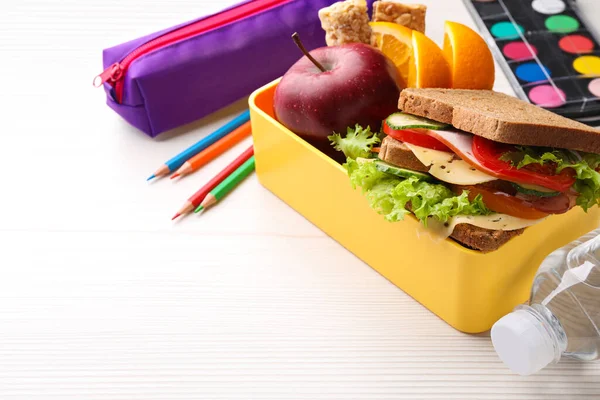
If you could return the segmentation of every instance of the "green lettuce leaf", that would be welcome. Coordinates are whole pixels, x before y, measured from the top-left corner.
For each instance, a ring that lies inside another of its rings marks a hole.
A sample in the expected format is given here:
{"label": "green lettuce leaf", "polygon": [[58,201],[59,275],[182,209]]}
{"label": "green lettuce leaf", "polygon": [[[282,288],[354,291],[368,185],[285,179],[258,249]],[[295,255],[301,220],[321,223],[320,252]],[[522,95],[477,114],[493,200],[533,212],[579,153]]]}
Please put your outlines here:
{"label": "green lettuce leaf", "polygon": [[584,162],[585,161],[588,165],[588,166],[594,170],[598,169],[599,166],[600,168],[600,154],[588,153],[581,153]]}
{"label": "green lettuce leaf", "polygon": [[371,150],[374,145],[380,142],[380,139],[376,133],[371,132],[370,127],[364,128],[357,124],[354,129],[349,127],[347,129],[346,137],[342,137],[338,132],[328,137],[336,151],[342,151],[347,158],[355,159],[360,157],[367,158],[371,156]]}
{"label": "green lettuce leaf", "polygon": [[409,213],[404,204],[398,201],[394,198],[393,193],[400,180],[392,178],[390,179],[385,179],[375,184],[371,189],[366,192],[366,196],[370,203],[371,207],[379,213],[385,216],[386,220],[392,222],[396,222],[404,219],[404,216]]}
{"label": "green lettuce leaf", "polygon": [[404,206],[410,202],[412,211],[417,218],[426,225],[428,217],[434,217],[442,222],[446,222],[452,217],[459,215],[485,215],[491,213],[484,204],[480,196],[475,197],[472,203],[469,199],[467,190],[458,196],[443,184],[426,182],[420,180],[416,177],[411,177],[399,183],[395,188],[392,195],[396,201]]}
{"label": "green lettuce leaf", "polygon": [[445,198],[441,203],[435,204],[431,207],[430,215],[436,217],[439,221],[447,222],[450,217],[461,215],[487,215],[492,214],[492,211],[487,208],[484,203],[481,195],[477,195],[472,201],[469,200],[467,191],[463,191],[461,195]]}
{"label": "green lettuce leaf", "polygon": [[369,190],[370,190],[378,183],[387,179],[393,179],[399,182],[400,180],[377,169],[375,164],[371,162],[359,163],[355,159],[348,158],[346,164],[344,164],[349,174],[351,183],[353,188],[360,187],[364,193]]}
{"label": "green lettuce leaf", "polygon": [[525,154],[522,160],[517,164],[517,168],[521,168],[527,165],[533,164],[537,164],[542,165],[547,162],[555,162],[557,163],[561,161],[561,158],[555,154],[550,152],[546,152],[538,156],[533,156],[529,154]]}
{"label": "green lettuce leaf", "polygon": [[578,193],[577,204],[587,211],[591,207],[600,203],[600,174],[596,170],[600,165],[600,155],[591,153],[578,152],[562,150],[520,146],[517,151],[504,154],[501,159],[509,161],[518,168],[531,164],[536,164],[543,165],[548,162],[556,163],[556,172],[559,173],[565,169],[570,168],[574,170],[576,179],[573,187]]}
{"label": "green lettuce leaf", "polygon": [[537,164],[542,165],[547,162],[558,162],[561,160],[566,160],[568,161],[577,159],[575,153],[565,150],[555,149],[546,147],[516,146],[514,147],[518,150],[505,153],[499,159],[510,162],[514,166],[521,168],[530,164]]}
{"label": "green lettuce leaf", "polygon": [[480,195],[470,202],[467,191],[457,196],[449,188],[442,184],[422,181],[415,177],[411,177],[407,179],[402,179],[378,170],[373,162],[359,163],[349,158],[346,165],[353,187],[360,187],[374,210],[383,215],[389,221],[393,222],[401,220],[410,212],[407,208],[409,204],[414,215],[426,226],[428,217],[432,217],[446,223],[451,217],[458,215],[486,215],[492,213],[484,204]]}

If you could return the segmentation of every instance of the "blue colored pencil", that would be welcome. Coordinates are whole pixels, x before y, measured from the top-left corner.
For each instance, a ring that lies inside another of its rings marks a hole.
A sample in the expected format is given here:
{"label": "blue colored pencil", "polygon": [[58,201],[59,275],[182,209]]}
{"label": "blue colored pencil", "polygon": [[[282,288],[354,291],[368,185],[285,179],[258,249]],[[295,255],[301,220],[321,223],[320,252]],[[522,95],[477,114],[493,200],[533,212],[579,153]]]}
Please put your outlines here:
{"label": "blue colored pencil", "polygon": [[243,124],[250,120],[250,113],[248,109],[241,114],[209,135],[172,158],[166,162],[147,179],[148,180],[165,175],[180,168],[185,162],[200,152],[225,136]]}

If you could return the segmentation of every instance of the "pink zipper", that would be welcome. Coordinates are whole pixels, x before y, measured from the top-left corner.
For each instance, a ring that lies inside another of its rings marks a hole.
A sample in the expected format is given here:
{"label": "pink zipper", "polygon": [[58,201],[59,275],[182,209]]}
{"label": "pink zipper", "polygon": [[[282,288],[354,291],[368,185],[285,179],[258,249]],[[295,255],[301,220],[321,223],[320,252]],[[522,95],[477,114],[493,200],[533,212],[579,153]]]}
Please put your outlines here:
{"label": "pink zipper", "polygon": [[115,88],[115,95],[118,103],[122,102],[123,95],[124,77],[132,62],[141,57],[154,51],[184,40],[191,38],[203,33],[213,30],[284,4],[293,0],[255,0],[226,11],[187,25],[158,37],[138,47],[132,51],[119,62],[115,63],[106,69],[94,79],[93,84],[97,87],[101,87],[104,83],[108,83]]}

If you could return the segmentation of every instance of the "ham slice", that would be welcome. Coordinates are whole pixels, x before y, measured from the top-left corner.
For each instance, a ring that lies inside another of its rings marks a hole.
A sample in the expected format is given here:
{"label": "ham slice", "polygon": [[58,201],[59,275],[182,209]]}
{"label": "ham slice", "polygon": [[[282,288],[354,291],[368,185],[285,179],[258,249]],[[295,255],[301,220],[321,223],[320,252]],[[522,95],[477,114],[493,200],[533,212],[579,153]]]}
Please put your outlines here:
{"label": "ham slice", "polygon": [[472,134],[451,130],[427,130],[426,134],[435,138],[446,145],[462,159],[480,171],[497,178],[503,178],[494,171],[483,166],[475,157],[472,150],[473,136]]}

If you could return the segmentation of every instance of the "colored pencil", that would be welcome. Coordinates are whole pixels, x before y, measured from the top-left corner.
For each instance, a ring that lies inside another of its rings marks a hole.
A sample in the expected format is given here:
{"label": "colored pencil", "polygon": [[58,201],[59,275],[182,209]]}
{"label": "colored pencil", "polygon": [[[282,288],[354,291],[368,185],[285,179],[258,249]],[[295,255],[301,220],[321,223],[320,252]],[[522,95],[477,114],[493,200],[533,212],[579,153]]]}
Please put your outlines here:
{"label": "colored pencil", "polygon": [[201,204],[204,199],[209,193],[212,190],[234,172],[251,157],[253,156],[254,152],[253,146],[251,146],[241,154],[226,167],[189,198],[179,211],[172,219],[173,220],[182,215],[188,214]]}
{"label": "colored pencil", "polygon": [[226,195],[255,169],[255,159],[253,155],[243,164],[224,180],[208,194],[206,196],[199,206],[195,210],[196,213],[208,208],[214,205]]}
{"label": "colored pencil", "polygon": [[250,120],[249,110],[247,110],[209,135],[172,158],[166,162],[153,173],[147,180],[148,180],[165,175],[179,168],[188,160],[206,148],[222,138],[241,125]]}
{"label": "colored pencil", "polygon": [[195,171],[220,155],[251,134],[251,123],[248,121],[237,128],[230,133],[193,157],[184,163],[170,178],[173,179],[180,176],[184,176]]}

